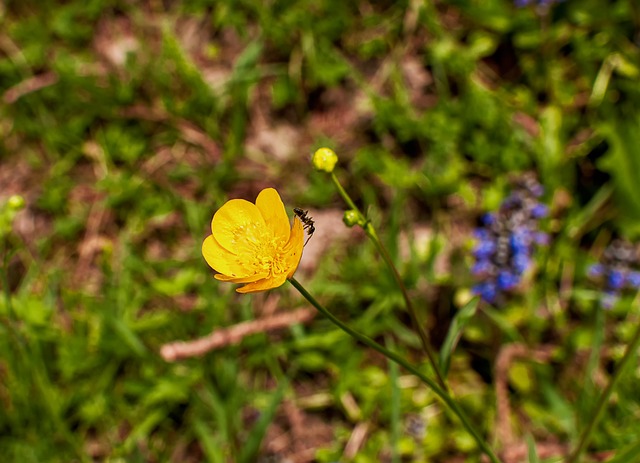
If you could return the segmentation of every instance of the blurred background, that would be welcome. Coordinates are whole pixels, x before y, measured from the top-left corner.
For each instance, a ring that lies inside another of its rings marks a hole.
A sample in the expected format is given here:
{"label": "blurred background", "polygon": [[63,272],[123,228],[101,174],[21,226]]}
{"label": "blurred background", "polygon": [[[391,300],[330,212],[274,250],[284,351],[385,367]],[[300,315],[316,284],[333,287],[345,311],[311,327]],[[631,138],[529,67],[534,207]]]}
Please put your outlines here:
{"label": "blurred background", "polygon": [[[426,364],[392,276],[363,234],[342,224],[343,205],[327,175],[313,171],[309,155],[322,145],[335,149],[340,158],[338,177],[380,230],[438,350],[456,313],[468,302],[479,275],[473,273],[475,232],[487,211],[496,211],[522,177],[538,179],[546,214],[538,225],[549,239],[532,256],[518,288],[480,308],[467,323],[452,361],[448,380],[466,412],[509,461],[532,461],[530,449],[536,447],[542,461],[566,452],[619,357],[640,314],[632,291],[616,292],[615,304],[601,302],[620,287],[589,272],[615,241],[632,249],[640,231],[640,7],[636,0],[485,1],[195,0],[186,2],[154,0],[6,0],[0,4],[0,321],[0,454],[6,462],[446,462],[481,461],[473,440],[424,385],[360,346],[320,317],[273,332],[255,334],[196,358],[167,363],[159,354],[162,344],[201,337],[220,328],[309,306],[289,285],[267,293],[239,296],[231,285],[215,281],[199,250],[214,212],[229,198],[254,199],[262,187],[277,187],[289,211],[302,206],[315,219],[317,232],[307,246],[297,278],[342,319],[419,364]],[[640,372],[635,368],[623,379],[588,449],[589,461],[604,461],[622,447],[640,442]],[[637,264],[634,256],[625,259],[625,272]]]}

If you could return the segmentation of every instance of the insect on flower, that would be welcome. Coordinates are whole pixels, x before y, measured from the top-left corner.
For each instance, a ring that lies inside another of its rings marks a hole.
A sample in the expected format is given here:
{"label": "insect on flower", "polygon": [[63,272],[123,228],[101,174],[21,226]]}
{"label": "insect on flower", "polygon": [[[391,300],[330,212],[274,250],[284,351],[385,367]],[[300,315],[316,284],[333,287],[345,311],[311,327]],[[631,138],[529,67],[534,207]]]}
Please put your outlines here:
{"label": "insect on flower", "polygon": [[308,233],[308,237],[304,244],[305,246],[315,231],[315,223],[313,219],[308,216],[308,212],[296,206],[293,210],[296,215],[301,221],[304,225],[304,230]]}

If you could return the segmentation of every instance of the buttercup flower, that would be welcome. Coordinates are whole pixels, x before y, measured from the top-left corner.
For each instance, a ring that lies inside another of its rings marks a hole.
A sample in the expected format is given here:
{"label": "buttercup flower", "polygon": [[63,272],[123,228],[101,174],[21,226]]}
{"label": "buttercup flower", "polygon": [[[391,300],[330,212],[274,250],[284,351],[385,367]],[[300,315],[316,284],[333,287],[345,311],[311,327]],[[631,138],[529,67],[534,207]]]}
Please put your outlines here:
{"label": "buttercup flower", "polygon": [[214,276],[217,280],[246,284],[236,290],[241,293],[264,291],[280,286],[295,273],[302,255],[304,236],[303,224],[296,216],[291,227],[283,202],[275,189],[267,188],[260,192],[254,204],[242,199],[233,199],[224,204],[214,215],[211,225],[212,234],[205,239],[202,246],[202,253],[207,263],[217,272]]}

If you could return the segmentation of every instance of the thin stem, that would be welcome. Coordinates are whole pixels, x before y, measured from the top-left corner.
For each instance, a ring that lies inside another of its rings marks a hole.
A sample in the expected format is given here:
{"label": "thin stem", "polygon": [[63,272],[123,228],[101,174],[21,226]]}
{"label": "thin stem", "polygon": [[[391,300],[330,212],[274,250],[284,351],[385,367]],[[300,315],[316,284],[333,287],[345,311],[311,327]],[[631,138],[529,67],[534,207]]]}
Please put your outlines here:
{"label": "thin stem", "polygon": [[6,307],[8,315],[11,320],[13,316],[13,311],[11,299],[11,292],[9,287],[7,271],[8,266],[9,254],[4,238],[0,236],[0,256],[2,260],[2,266],[0,269],[0,275]]}
{"label": "thin stem", "polygon": [[377,235],[373,227],[369,223],[365,231],[376,245],[383,258],[392,271],[397,284],[400,288],[409,314],[413,325],[419,335],[424,350],[432,367],[436,374],[438,382],[442,388],[446,390],[447,386],[441,371],[430,343],[428,334],[424,326],[418,318],[417,313],[409,297],[408,292],[404,283],[388,252]]}
{"label": "thin stem", "polygon": [[330,176],[340,195],[351,209],[355,211],[360,217],[359,221],[366,234],[374,243],[388,266],[391,270],[395,280],[401,291],[414,328],[417,332],[420,338],[422,346],[434,371],[435,371],[439,385],[444,389],[448,389],[445,380],[437,362],[436,357],[431,346],[428,333],[423,325],[420,321],[416,311],[409,297],[407,289],[391,257],[379,237],[373,225],[366,219],[364,215],[355,204],[340,183],[333,171]]}
{"label": "thin stem", "polygon": [[358,213],[362,222],[366,222],[366,219],[364,215],[355,204],[347,193],[342,186],[334,172],[331,172],[331,178],[338,191],[340,195],[350,208]]}
{"label": "thin stem", "polygon": [[441,388],[438,384],[423,373],[401,356],[387,349],[370,338],[356,331],[346,324],[337,318],[316,300],[294,277],[288,279],[294,287],[321,313],[333,323],[345,332],[357,340],[369,347],[377,351],[389,359],[395,362],[416,376],[432,390],[454,413],[477,443],[483,453],[485,453],[493,463],[500,463],[500,461],[489,446],[471,423],[464,412],[448,393],[445,389]]}
{"label": "thin stem", "polygon": [[604,408],[624,371],[640,346],[640,324],[639,324],[625,353],[606,388],[602,393],[588,422],[581,434],[578,444],[565,463],[577,463],[582,453],[585,449],[589,441],[591,434],[601,415]]}

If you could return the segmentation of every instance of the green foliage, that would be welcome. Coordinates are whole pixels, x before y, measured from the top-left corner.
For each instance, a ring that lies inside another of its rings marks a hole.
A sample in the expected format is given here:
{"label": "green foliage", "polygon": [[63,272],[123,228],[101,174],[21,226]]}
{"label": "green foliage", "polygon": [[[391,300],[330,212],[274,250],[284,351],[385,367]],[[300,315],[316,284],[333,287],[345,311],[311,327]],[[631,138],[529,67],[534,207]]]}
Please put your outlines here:
{"label": "green foliage", "polygon": [[[275,302],[280,312],[304,303],[285,287],[266,295],[242,296],[212,277],[199,252],[213,213],[229,197],[249,199],[265,185],[277,186],[287,204],[342,217],[345,207],[325,174],[312,171],[308,156],[320,146],[331,146],[340,158],[335,172],[381,235],[439,354],[439,361],[457,398],[483,434],[495,436],[495,361],[506,346],[516,343],[553,353],[542,363],[534,358],[515,359],[505,374],[513,416],[527,416],[513,430],[527,447],[529,461],[545,461],[536,442],[575,444],[603,383],[610,379],[637,322],[637,304],[627,296],[611,312],[594,311],[601,291],[584,276],[612,235],[637,240],[640,235],[640,155],[638,9],[635,1],[568,0],[545,7],[516,8],[511,1],[393,2],[346,2],[338,0],[139,2],[70,0],[63,2],[8,1],[0,9],[0,453],[6,461],[32,462],[105,461],[267,461],[274,432],[297,432],[280,404],[287,400],[308,422],[328,425],[332,432],[313,449],[319,462],[348,461],[345,450],[356,425],[368,432],[350,462],[481,460],[474,441],[428,389],[320,318],[273,333],[258,333],[198,358],[169,363],[158,355],[164,343],[199,338],[214,330],[262,317]],[[300,280],[343,320],[430,372],[393,276],[374,247],[353,229],[344,233],[340,219],[328,229],[319,218],[311,245],[319,244],[321,257],[299,272]],[[544,225],[553,237],[517,294],[500,308],[469,302],[471,230],[482,212],[498,208],[512,181],[526,171],[537,172],[552,214]],[[612,463],[638,459],[640,401],[637,371],[628,371],[596,427],[589,452],[617,451]]]}
{"label": "green foliage", "polygon": [[601,165],[603,169],[611,173],[615,184],[615,191],[617,202],[620,212],[619,226],[624,230],[623,234],[632,238],[637,238],[640,231],[638,223],[640,216],[640,203],[635,188],[640,182],[640,157],[638,153],[638,146],[640,146],[640,116],[634,119],[626,120],[611,120],[607,125],[603,125],[602,129],[611,145],[610,149],[606,157],[602,159]]}

